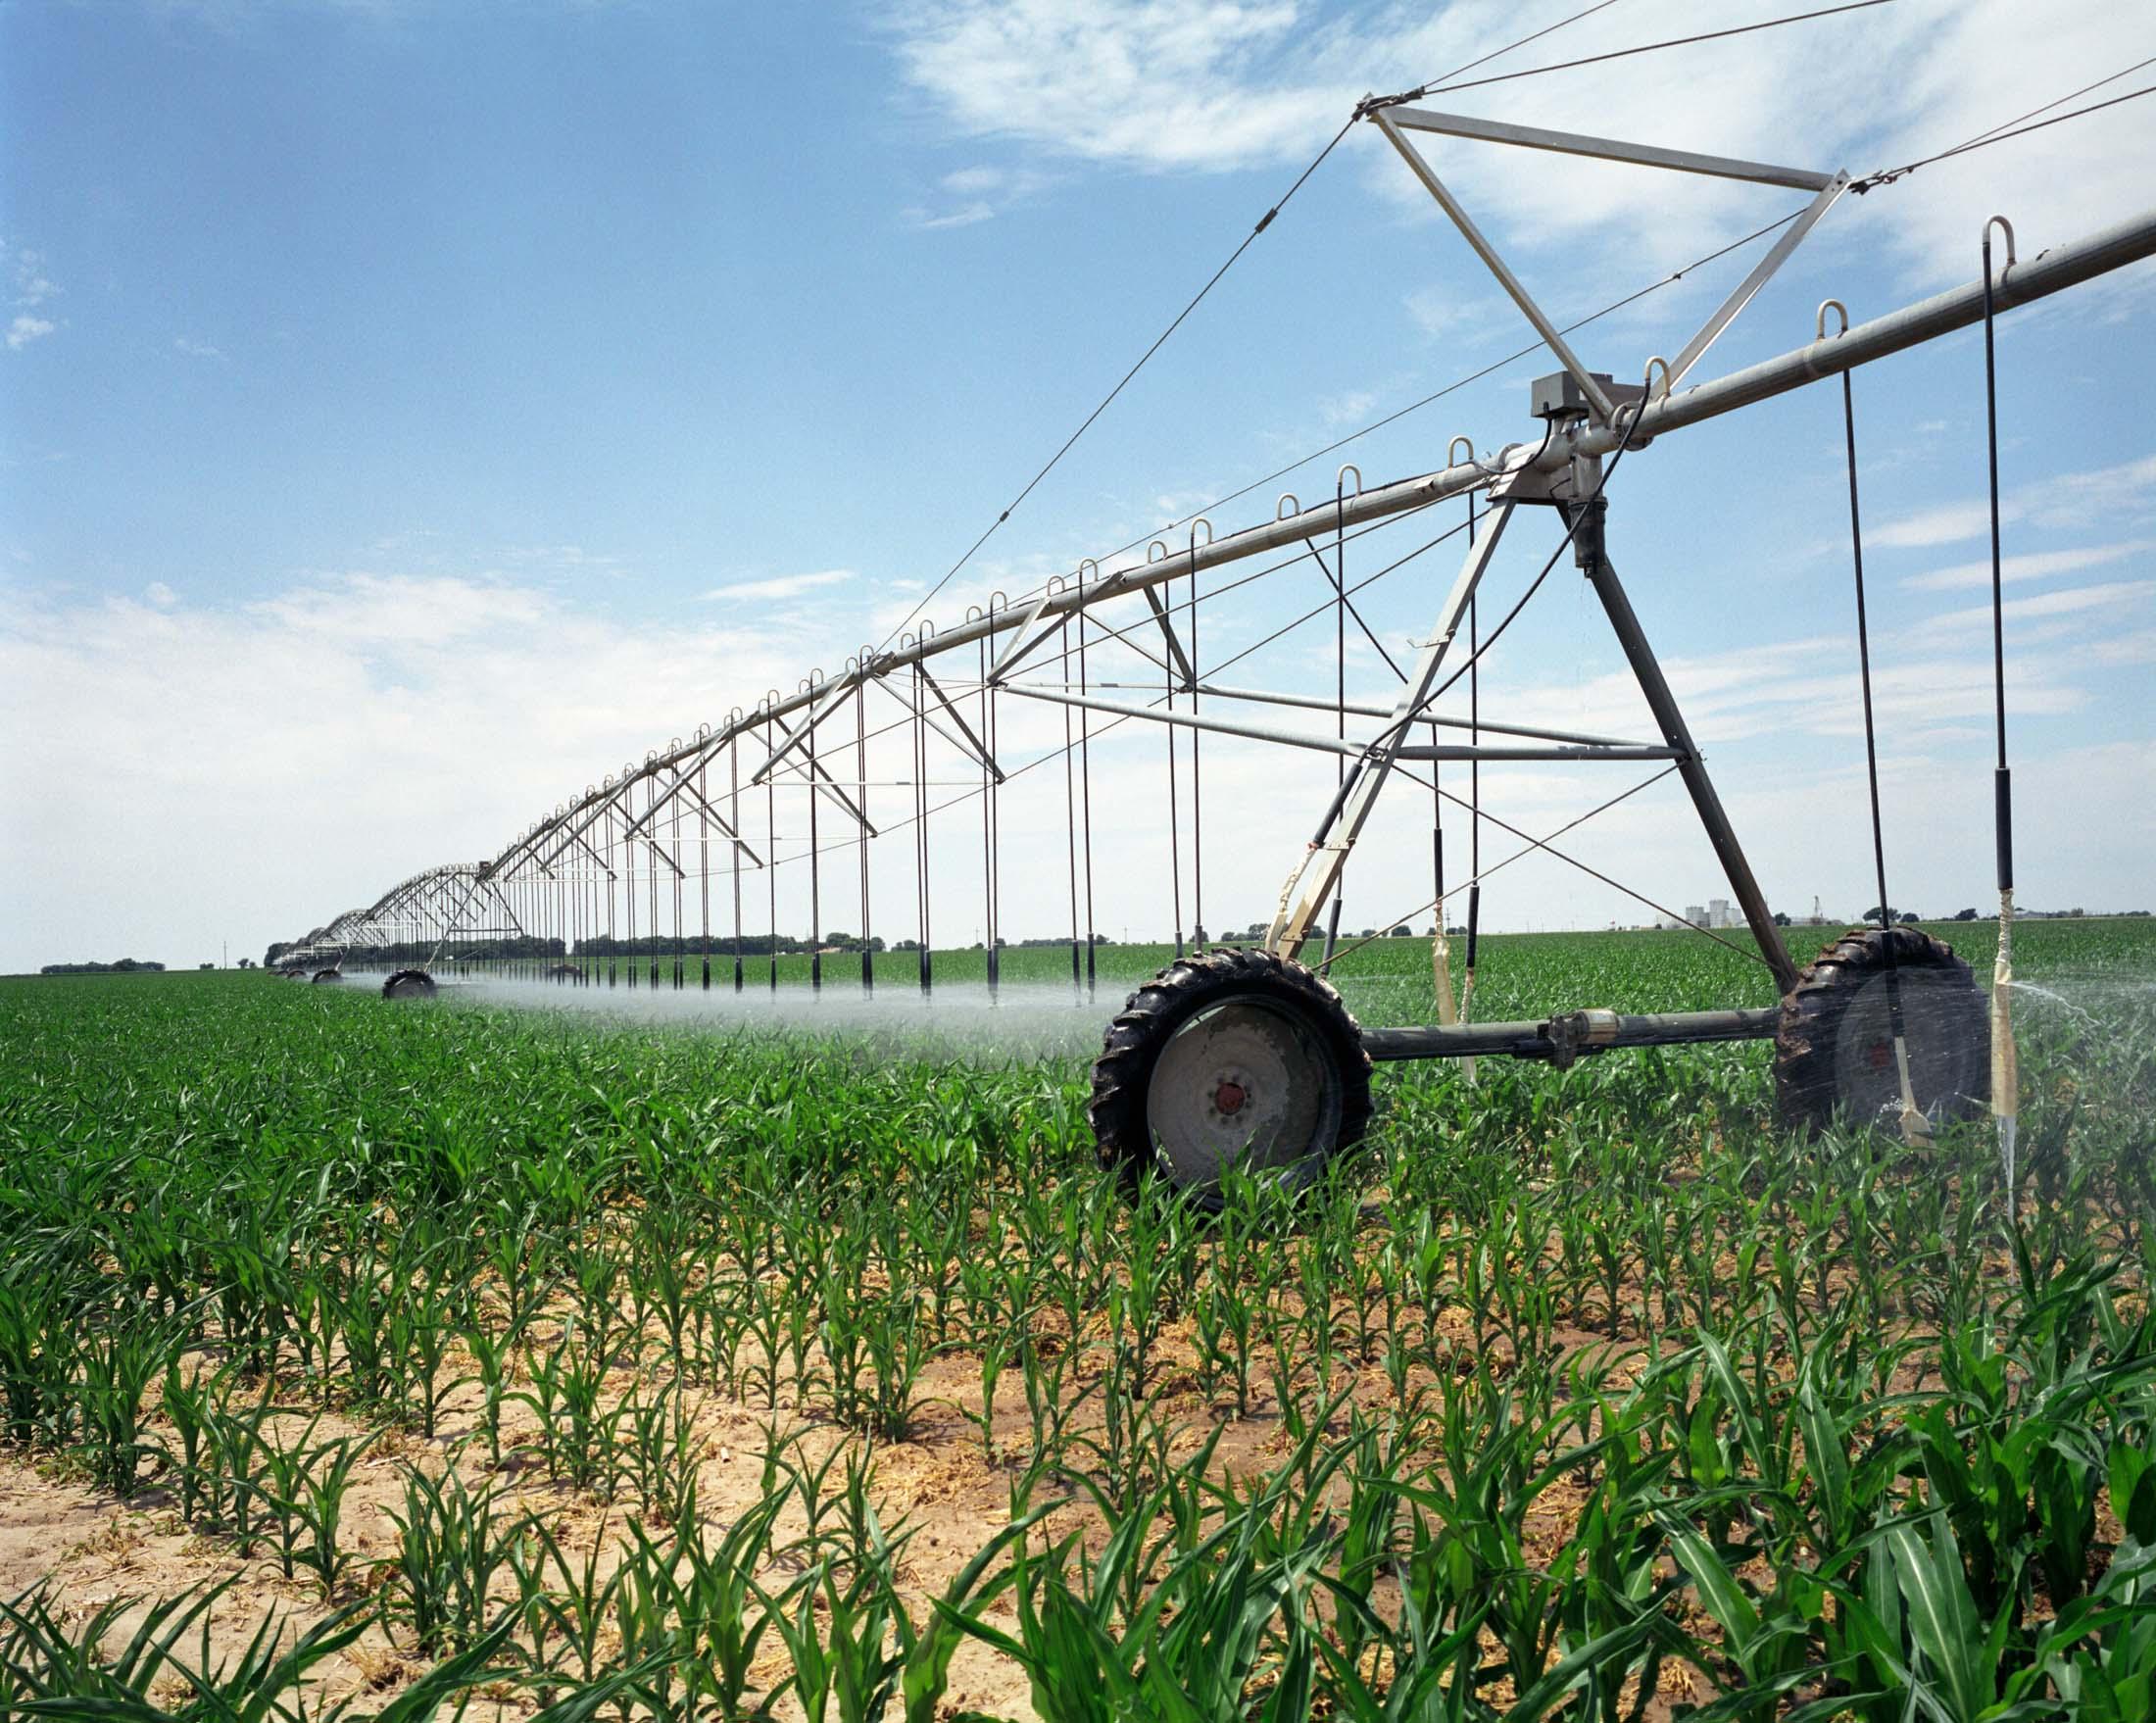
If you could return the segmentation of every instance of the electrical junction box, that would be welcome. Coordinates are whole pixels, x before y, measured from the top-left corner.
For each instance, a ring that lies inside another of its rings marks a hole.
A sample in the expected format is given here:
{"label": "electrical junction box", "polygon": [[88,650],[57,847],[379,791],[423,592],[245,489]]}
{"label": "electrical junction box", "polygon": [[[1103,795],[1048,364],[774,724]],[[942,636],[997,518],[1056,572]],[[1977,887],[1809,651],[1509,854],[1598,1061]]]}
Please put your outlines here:
{"label": "electrical junction box", "polygon": [[[1561,371],[1534,380],[1531,392],[1531,413],[1536,418],[1562,421],[1589,417],[1592,407],[1570,371]],[[1641,400],[1645,394],[1644,384],[1617,384],[1608,373],[1592,372],[1594,381],[1614,405],[1622,406]]]}

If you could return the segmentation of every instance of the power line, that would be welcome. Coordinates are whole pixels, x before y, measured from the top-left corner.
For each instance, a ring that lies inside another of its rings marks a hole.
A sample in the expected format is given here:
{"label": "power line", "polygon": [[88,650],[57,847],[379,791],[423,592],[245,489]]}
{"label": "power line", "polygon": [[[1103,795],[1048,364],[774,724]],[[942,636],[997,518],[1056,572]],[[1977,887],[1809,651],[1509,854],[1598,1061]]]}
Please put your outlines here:
{"label": "power line", "polygon": [[1596,3],[1540,29],[1453,69],[1431,81],[1437,82],[1450,79],[1501,57],[1615,4],[1617,0],[1598,0]]}
{"label": "power line", "polygon": [[2156,93],[2155,83],[2113,98],[2010,130],[1996,131],[1896,168],[1879,171],[1849,184],[1850,191],[1861,194],[1875,187],[1893,183],[1924,167],[2013,139]]}
{"label": "power line", "polygon": [[1447,74],[1391,101],[1405,101],[1535,76],[1668,49],[1738,36],[1891,3],[1891,0],[1849,0],[1849,3],[1743,25],[1647,43],[1565,62],[1459,82],[1446,82],[1456,74]]}
{"label": "power line", "polygon": [[2067,102],[2087,94],[2156,63],[2156,56],[2151,56],[2127,67],[1982,132],[1967,141],[1964,148],[1992,139],[1993,134],[2012,126],[2017,126]]}

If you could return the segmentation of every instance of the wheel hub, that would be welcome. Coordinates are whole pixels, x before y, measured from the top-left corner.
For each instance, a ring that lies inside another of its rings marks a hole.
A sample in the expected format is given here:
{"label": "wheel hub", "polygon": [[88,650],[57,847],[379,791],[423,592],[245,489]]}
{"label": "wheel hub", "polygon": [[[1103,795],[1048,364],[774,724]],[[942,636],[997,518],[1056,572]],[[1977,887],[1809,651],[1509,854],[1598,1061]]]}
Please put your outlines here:
{"label": "wheel hub", "polygon": [[1337,1129],[1341,1082],[1319,1040],[1298,1014],[1258,995],[1226,1001],[1181,1026],[1164,1046],[1148,1090],[1148,1115],[1155,1152],[1175,1182],[1186,1187],[1215,1184],[1226,1165],[1240,1164],[1252,1173],[1282,1172],[1321,1152]]}

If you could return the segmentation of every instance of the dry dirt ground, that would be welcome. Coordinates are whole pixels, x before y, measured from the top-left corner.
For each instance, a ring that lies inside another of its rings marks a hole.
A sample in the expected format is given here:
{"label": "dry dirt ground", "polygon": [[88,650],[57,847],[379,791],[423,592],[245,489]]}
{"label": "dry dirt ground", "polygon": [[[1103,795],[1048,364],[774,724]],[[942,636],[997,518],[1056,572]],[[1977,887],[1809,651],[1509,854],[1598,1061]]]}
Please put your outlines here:
{"label": "dry dirt ground", "polygon": [[[158,1480],[125,1502],[92,1489],[65,1463],[0,1454],[0,1598],[45,1584],[74,1632],[113,1602],[130,1603],[107,1643],[124,1643],[150,1600],[230,1579],[211,1613],[214,1651],[236,1650],[273,1611],[294,1635],[339,1606],[386,1583],[399,1533],[391,1511],[404,1507],[404,1467],[457,1471],[469,1487],[495,1486],[510,1516],[538,1515],[572,1560],[626,1540],[633,1501],[603,1501],[545,1475],[532,1454],[537,1423],[520,1404],[502,1411],[502,1466],[493,1466],[480,1431],[481,1391],[469,1386],[453,1391],[432,1441],[300,1402],[279,1421],[294,1431],[318,1414],[315,1441],[375,1433],[345,1501],[342,1536],[356,1554],[352,1582],[328,1600],[305,1570],[286,1580],[271,1547],[243,1558],[228,1536],[200,1533],[183,1524],[172,1493]],[[979,1427],[956,1409],[979,1404],[978,1359],[962,1353],[935,1360],[922,1383],[927,1405],[910,1440],[873,1448],[875,1499],[887,1532],[911,1531],[899,1571],[916,1626],[932,1618],[932,1600],[1011,1517],[1011,1493],[1032,1436],[1021,1388],[1007,1376],[998,1398],[995,1461],[986,1452]],[[712,1536],[763,1498],[765,1452],[777,1432],[795,1465],[815,1465],[843,1447],[858,1458],[863,1439],[794,1403],[782,1388],[777,1409],[705,1394],[695,1417],[698,1511]],[[1164,1354],[1165,1410],[1183,1424],[1171,1453],[1186,1457],[1224,1422],[1212,1465],[1244,1477],[1271,1469],[1293,1446],[1274,1403],[1260,1395],[1245,1418],[1206,1403],[1194,1382],[1187,1337],[1173,1337]],[[374,1711],[427,1663],[377,1622],[347,1649],[318,1667],[313,1700]],[[1001,1654],[968,1638],[955,1655],[945,1710],[1020,1718],[1034,1714],[1026,1675]],[[1530,1546],[1555,1550],[1570,1534],[1575,1504],[1557,1489],[1537,1504],[1527,1529]],[[538,1707],[538,1695],[507,1683],[485,1691],[471,1715],[514,1720]],[[765,1636],[755,1675],[766,1693],[785,1679],[788,1661],[776,1633]],[[1354,1399],[1377,1407],[1395,1399],[1380,1360],[1356,1375]],[[1098,1515],[1075,1496],[1043,1529],[1099,1531]],[[807,1528],[798,1500],[778,1519],[781,1547]],[[1673,1666],[1665,1672],[1665,1694],[1682,1698],[1695,1691],[1691,1673]],[[799,1558],[782,1557],[760,1575],[774,1590],[799,1573]],[[990,1605],[989,1619],[1009,1630],[1016,1619],[1006,1595]],[[1053,1480],[1036,1483],[1034,1502],[1068,1494]],[[1565,1336],[1579,1349],[1607,1346],[1606,1335]],[[170,1440],[172,1427],[153,1409],[149,1434]],[[1474,1343],[1462,1323],[1462,1357]],[[781,1700],[778,1715],[800,1715]]]}

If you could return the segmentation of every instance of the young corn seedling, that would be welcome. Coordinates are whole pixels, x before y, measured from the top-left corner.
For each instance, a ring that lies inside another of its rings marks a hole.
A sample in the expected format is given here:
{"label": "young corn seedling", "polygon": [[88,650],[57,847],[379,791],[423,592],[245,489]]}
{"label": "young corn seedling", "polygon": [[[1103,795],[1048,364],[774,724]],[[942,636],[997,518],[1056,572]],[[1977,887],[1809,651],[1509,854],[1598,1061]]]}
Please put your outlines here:
{"label": "young corn seedling", "polygon": [[384,1619],[408,1629],[414,1646],[434,1655],[466,1649],[481,1639],[494,1612],[490,1597],[498,1576],[516,1573],[513,1560],[526,1518],[498,1516],[494,1489],[469,1490],[453,1469],[436,1478],[409,1465],[403,1469],[405,1496],[403,1511],[390,1510],[399,1532],[397,1551],[388,1563],[392,1582]]}
{"label": "young corn seedling", "polygon": [[615,1408],[621,1439],[620,1454],[623,1474],[636,1493],[641,1511],[650,1524],[678,1522],[694,1500],[699,1466],[706,1449],[694,1426],[702,1403],[690,1402],[678,1379],[662,1385],[649,1399],[639,1399],[633,1390]]}
{"label": "young corn seedling", "polygon": [[[274,1447],[266,1433],[271,1421],[282,1414],[270,1398],[271,1384],[263,1382],[261,1397],[250,1404],[233,1406],[229,1402],[210,1407],[205,1433],[223,1511],[222,1528],[231,1536],[235,1550],[244,1558],[251,1558],[269,1528],[264,1524],[270,1499],[267,1481],[267,1456]],[[237,1387],[242,1379],[235,1371],[227,1386]]]}
{"label": "young corn seedling", "polygon": [[867,1429],[872,1436],[886,1442],[909,1441],[925,1402],[917,1391],[921,1375],[938,1351],[923,1316],[921,1296],[915,1291],[896,1289],[871,1303],[865,1314],[863,1338],[872,1383],[864,1410]]}
{"label": "young corn seedling", "polygon": [[[543,1702],[553,1702],[553,1688],[547,1678],[559,1672],[587,1687],[596,1682],[612,1627],[616,1600],[625,1583],[625,1570],[615,1557],[619,1551],[607,1537],[607,1524],[603,1519],[580,1561],[572,1560],[548,1526],[532,1517],[509,1545],[508,1560],[522,1601],[520,1607],[532,1647],[531,1661],[543,1678],[537,1683]],[[546,1642],[556,1635],[562,1642],[563,1655],[551,1652]]]}
{"label": "young corn seedling", "polygon": [[141,1411],[145,1392],[175,1354],[180,1342],[177,1324],[161,1323],[97,1327],[84,1334],[78,1348],[81,1454],[93,1483],[124,1500],[132,1496],[144,1481],[143,1466],[154,1462],[160,1472],[171,1462],[163,1444],[143,1429]]}
{"label": "young corn seedling", "polygon": [[308,1541],[299,1548],[296,1559],[315,1576],[320,1598],[325,1601],[336,1596],[357,1556],[341,1540],[343,1506],[355,1468],[376,1438],[371,1434],[334,1438],[318,1447],[311,1457],[298,1504],[298,1515],[308,1534]]}
{"label": "young corn seedling", "polygon": [[286,1580],[294,1577],[296,1553],[305,1520],[306,1485],[316,1451],[312,1440],[321,1415],[318,1411],[307,1420],[288,1441],[283,1440],[283,1419],[266,1420],[261,1429],[257,1457],[260,1469],[246,1486],[272,1531],[280,1571]]}
{"label": "young corn seedling", "polygon": [[28,1265],[7,1278],[0,1278],[0,1392],[5,1398],[5,1427],[9,1440],[24,1447],[63,1448],[74,1438],[78,1403],[74,1388],[76,1338],[75,1317],[58,1286],[45,1282]]}
{"label": "young corn seedling", "polygon": [[790,1587],[773,1596],[760,1589],[756,1575],[773,1556],[773,1524],[787,1498],[783,1491],[770,1493],[736,1518],[714,1545],[708,1544],[692,1516],[684,1515],[675,1545],[681,1571],[682,1618],[693,1625],[691,1651],[698,1658],[710,1696],[722,1717],[742,1716],[759,1648],[791,1595]]}

